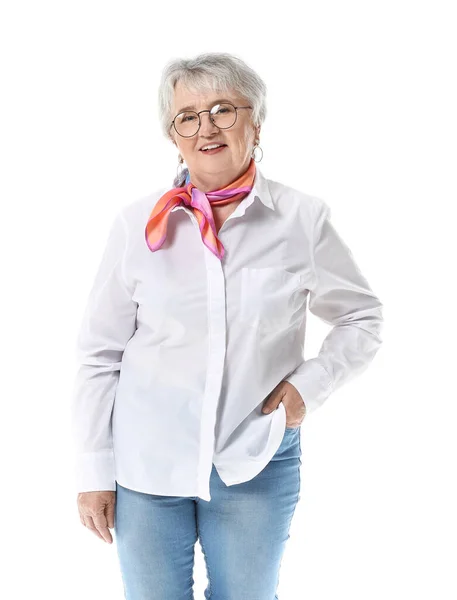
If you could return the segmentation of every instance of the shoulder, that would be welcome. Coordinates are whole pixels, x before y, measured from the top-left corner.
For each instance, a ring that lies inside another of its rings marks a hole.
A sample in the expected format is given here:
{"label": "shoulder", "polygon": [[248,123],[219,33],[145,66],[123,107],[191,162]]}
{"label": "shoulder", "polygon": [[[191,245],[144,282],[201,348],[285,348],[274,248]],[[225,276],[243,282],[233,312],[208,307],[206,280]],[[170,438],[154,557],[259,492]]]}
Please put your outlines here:
{"label": "shoulder", "polygon": [[169,188],[165,187],[161,188],[158,188],[148,194],[126,202],[120,207],[116,217],[122,219],[129,230],[134,229],[139,226],[144,229],[147,221],[156,203]]}
{"label": "shoulder", "polygon": [[280,209],[284,208],[289,211],[294,209],[309,219],[318,220],[323,216],[330,218],[331,214],[331,207],[324,199],[306,192],[291,185],[268,178],[266,180],[274,203]]}

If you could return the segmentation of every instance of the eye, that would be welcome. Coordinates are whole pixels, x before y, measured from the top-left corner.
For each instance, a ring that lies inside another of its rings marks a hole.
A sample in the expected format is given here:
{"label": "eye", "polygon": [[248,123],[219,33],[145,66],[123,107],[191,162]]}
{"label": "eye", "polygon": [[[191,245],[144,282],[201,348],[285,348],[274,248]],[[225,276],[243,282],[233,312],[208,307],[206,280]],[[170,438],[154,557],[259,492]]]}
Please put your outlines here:
{"label": "eye", "polygon": [[218,105],[215,105],[211,108],[210,113],[214,115],[218,114],[222,114],[225,112],[227,112],[227,107],[224,106],[220,104],[216,104]]}
{"label": "eye", "polygon": [[195,112],[189,111],[178,114],[175,120],[178,124],[180,123],[191,122],[199,118],[198,117]]}

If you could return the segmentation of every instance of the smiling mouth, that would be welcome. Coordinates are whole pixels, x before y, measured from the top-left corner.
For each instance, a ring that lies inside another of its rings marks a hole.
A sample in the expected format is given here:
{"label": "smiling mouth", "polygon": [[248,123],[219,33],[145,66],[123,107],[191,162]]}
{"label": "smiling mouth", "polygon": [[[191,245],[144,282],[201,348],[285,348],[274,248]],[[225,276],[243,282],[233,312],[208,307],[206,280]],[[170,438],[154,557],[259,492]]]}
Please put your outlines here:
{"label": "smiling mouth", "polygon": [[220,146],[219,147],[208,150],[206,150],[200,149],[201,152],[208,154],[216,153],[216,152],[220,151],[228,145],[224,144]]}

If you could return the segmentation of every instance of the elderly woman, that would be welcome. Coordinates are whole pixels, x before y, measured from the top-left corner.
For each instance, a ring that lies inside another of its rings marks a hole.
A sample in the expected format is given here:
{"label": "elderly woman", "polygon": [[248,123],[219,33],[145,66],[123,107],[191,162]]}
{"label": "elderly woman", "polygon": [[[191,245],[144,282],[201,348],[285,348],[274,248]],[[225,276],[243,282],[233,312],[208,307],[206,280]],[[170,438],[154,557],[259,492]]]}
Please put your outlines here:
{"label": "elderly woman", "polygon": [[[300,437],[303,418],[319,408],[332,392],[368,366],[381,344],[382,306],[331,223],[329,207],[322,200],[266,177],[257,166],[261,128],[266,112],[266,87],[261,78],[240,59],[225,53],[209,53],[190,60],[174,60],[165,67],[158,92],[162,130],[179,151],[180,170],[170,189],[160,189],[123,207],[114,218],[78,336],[79,367],[72,406],[78,500],[81,522],[102,540],[112,543],[110,528],[114,529],[125,594],[127,600],[183,600],[193,598],[194,545],[199,538],[209,578],[205,599],[275,600],[280,564],[300,490]],[[303,359],[307,300],[310,311],[332,327],[316,357]]]}

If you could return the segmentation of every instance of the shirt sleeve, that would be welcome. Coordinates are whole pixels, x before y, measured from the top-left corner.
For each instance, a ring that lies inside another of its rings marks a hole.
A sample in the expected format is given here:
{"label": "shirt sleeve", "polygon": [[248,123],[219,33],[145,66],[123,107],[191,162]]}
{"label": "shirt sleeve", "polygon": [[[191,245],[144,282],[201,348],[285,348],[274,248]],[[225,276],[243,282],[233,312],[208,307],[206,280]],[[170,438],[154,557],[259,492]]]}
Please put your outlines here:
{"label": "shirt sleeve", "polygon": [[313,271],[314,275],[312,288],[309,292],[309,311],[333,327],[324,340],[317,357],[305,360],[285,379],[297,388],[305,404],[305,414],[313,411],[322,405],[329,395],[343,384],[364,371],[372,361],[382,342],[381,335],[383,325],[382,304],[370,287],[355,261],[350,250],[332,225],[330,207],[323,201],[319,199],[312,243]]}
{"label": "shirt sleeve", "polygon": [[126,224],[122,214],[118,213],[111,225],[106,245],[91,288],[77,339],[76,348],[78,367],[71,406],[71,424],[75,454],[75,480],[77,492],[111,490],[116,490],[111,421],[116,389],[120,373],[123,352],[128,341],[135,332],[137,303],[132,300],[132,293],[124,278],[124,257],[127,240]]}

